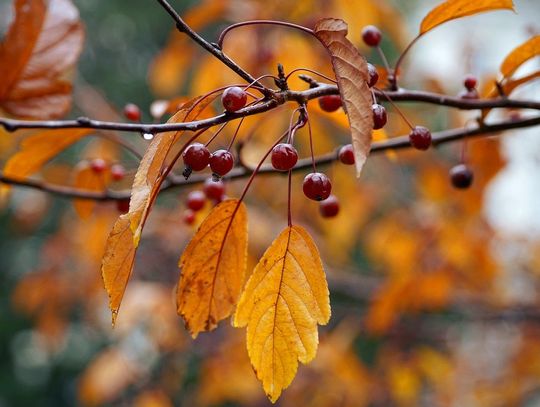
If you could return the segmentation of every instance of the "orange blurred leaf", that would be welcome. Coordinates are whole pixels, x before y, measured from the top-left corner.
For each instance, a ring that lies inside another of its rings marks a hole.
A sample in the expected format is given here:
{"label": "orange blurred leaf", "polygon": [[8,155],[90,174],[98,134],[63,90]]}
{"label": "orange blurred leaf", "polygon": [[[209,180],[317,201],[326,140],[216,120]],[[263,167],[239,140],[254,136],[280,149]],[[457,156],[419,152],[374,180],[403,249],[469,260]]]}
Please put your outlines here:
{"label": "orange blurred leaf", "polygon": [[367,64],[365,60],[355,47],[346,37],[348,30],[347,24],[342,20],[329,18],[320,20],[316,25],[314,30],[315,34],[331,55],[333,69],[335,73],[352,134],[352,143],[355,155],[355,160],[358,177],[369,153],[371,145],[373,124],[372,105],[372,96],[366,81],[368,76],[367,69]]}
{"label": "orange blurred leaf", "polygon": [[477,0],[473,1],[467,0],[448,0],[431,10],[423,19],[420,26],[419,36],[448,21],[471,15],[493,10],[504,9],[513,10],[513,0]]}
{"label": "orange blurred leaf", "polygon": [[242,294],[235,316],[234,325],[238,327],[247,326],[247,347],[250,359],[258,378],[262,381],[264,390],[271,401],[275,402],[283,390],[290,385],[297,371],[298,362],[307,363],[315,357],[318,344],[317,324],[326,324],[330,317],[329,293],[325,275],[318,251],[311,237],[302,227],[290,226],[283,231],[267,250],[257,265]]}
{"label": "orange blurred leaf", "polygon": [[501,65],[500,70],[504,77],[508,77],[514,73],[523,63],[532,58],[536,56],[540,55],[540,35],[536,35],[524,43],[517,47],[511,52],[507,56],[504,60]]}
{"label": "orange blurred leaf", "polygon": [[195,338],[199,332],[213,330],[219,321],[231,315],[240,295],[244,283],[247,255],[247,215],[245,205],[237,200],[228,200],[217,205],[203,222],[199,229],[182,254],[179,265],[182,270],[177,292],[177,302],[178,312],[184,319],[188,329]]}
{"label": "orange blurred leaf", "polygon": [[[110,174],[108,170],[101,172],[97,172],[93,170],[87,161],[83,161],[75,170],[74,186],[79,190],[83,190],[100,192],[104,190],[109,183],[110,179]],[[82,199],[75,199],[73,202],[74,207],[78,215],[83,219],[87,219],[91,214],[96,204],[96,200]]]}
{"label": "orange blurred leaf", "polygon": [[16,0],[15,5],[15,18],[4,40],[0,45],[0,76],[3,80],[0,86],[0,107],[14,116],[48,119],[60,117],[67,113],[71,105],[71,83],[65,77],[75,64],[82,50],[84,34],[78,11],[70,0],[51,0],[47,2],[40,0]]}
{"label": "orange blurred leaf", "polygon": [[23,178],[38,171],[44,164],[53,158],[62,151],[83,137],[91,133],[91,129],[58,129],[56,130],[45,130],[26,138],[22,141],[20,151],[9,159],[4,168],[4,175],[12,177]]}

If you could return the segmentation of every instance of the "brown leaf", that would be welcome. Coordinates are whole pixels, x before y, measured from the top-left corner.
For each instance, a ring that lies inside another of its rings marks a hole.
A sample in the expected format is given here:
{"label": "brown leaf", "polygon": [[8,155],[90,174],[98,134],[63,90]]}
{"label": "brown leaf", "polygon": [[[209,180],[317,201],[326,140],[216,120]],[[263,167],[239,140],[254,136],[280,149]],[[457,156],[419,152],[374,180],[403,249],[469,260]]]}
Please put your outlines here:
{"label": "brown leaf", "polygon": [[431,10],[423,19],[420,26],[419,37],[439,25],[451,20],[479,13],[493,10],[504,9],[514,10],[512,0],[448,0]]}
{"label": "brown leaf", "polygon": [[512,75],[523,63],[532,58],[536,56],[540,55],[540,35],[536,35],[524,43],[517,47],[506,57],[501,65],[500,70],[504,77],[508,77]]}
{"label": "brown leaf", "polygon": [[366,61],[351,42],[346,38],[347,32],[347,24],[342,20],[328,18],[320,20],[316,25],[314,30],[315,34],[331,55],[333,69],[337,79],[340,92],[350,125],[357,172],[358,177],[370,151],[372,136],[373,122],[371,93],[366,82],[368,77]]}
{"label": "brown leaf", "polygon": [[179,264],[182,272],[177,291],[177,301],[178,313],[185,319],[186,325],[194,338],[199,332],[213,330],[219,321],[230,316],[238,300],[244,283],[247,254],[247,215],[245,205],[237,200],[228,200],[217,205],[203,222],[199,229],[182,254]]}
{"label": "brown leaf", "polygon": [[3,79],[0,89],[0,107],[14,116],[45,119],[61,117],[67,113],[71,104],[71,82],[65,78],[77,61],[83,46],[84,34],[78,11],[70,0],[50,0],[47,4],[42,0],[16,0],[15,5],[15,19],[0,46],[0,75]]}

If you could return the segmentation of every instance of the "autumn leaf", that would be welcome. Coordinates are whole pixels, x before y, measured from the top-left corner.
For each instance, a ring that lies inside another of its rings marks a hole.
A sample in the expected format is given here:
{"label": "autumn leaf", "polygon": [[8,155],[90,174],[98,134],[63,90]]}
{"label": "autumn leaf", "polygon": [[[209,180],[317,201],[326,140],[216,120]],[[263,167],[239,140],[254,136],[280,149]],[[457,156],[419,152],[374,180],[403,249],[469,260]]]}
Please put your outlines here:
{"label": "autumn leaf", "polygon": [[346,37],[348,29],[346,23],[342,20],[329,18],[320,20],[316,25],[314,31],[316,36],[326,48],[330,54],[340,93],[349,122],[351,131],[357,173],[358,177],[370,151],[373,125],[372,104],[372,96],[366,81],[368,76],[366,61],[351,42]]}
{"label": "autumn leaf", "polygon": [[423,19],[420,26],[419,36],[448,21],[471,15],[493,10],[504,9],[513,10],[513,0],[477,0],[473,1],[469,0],[448,0],[431,10]]}
{"label": "autumn leaf", "polygon": [[60,117],[66,114],[71,106],[71,82],[65,78],[77,61],[83,46],[84,34],[78,11],[70,0],[51,0],[47,2],[40,0],[16,0],[15,5],[15,18],[0,46],[0,76],[2,80],[0,87],[0,107],[14,116],[47,119]]}
{"label": "autumn leaf", "polygon": [[312,239],[304,229],[298,226],[290,226],[283,231],[267,250],[257,265],[242,294],[235,314],[234,325],[238,327],[247,326],[247,348],[250,359],[258,378],[262,382],[264,390],[271,401],[275,402],[283,390],[290,385],[297,371],[298,361],[306,364],[315,357],[318,344],[317,324],[326,324],[330,317],[329,293],[325,275],[318,251]]}
{"label": "autumn leaf", "polygon": [[20,150],[8,160],[4,168],[4,175],[12,177],[23,178],[40,170],[42,166],[68,147],[93,131],[89,129],[58,129],[54,130],[46,130],[30,136],[26,138],[22,141]]}
{"label": "autumn leaf", "polygon": [[[101,172],[97,172],[93,169],[91,167],[88,161],[83,161],[76,167],[75,172],[74,186],[79,190],[83,190],[99,192],[103,192],[110,181],[110,173],[108,168]],[[96,204],[96,200],[82,199],[75,199],[73,202],[74,207],[78,215],[83,219],[87,219],[91,214]]]}
{"label": "autumn leaf", "polygon": [[199,229],[182,254],[179,264],[182,271],[177,291],[177,302],[178,312],[184,319],[188,329],[195,338],[199,332],[213,330],[219,321],[231,315],[233,309],[237,302],[244,284],[247,254],[247,215],[245,205],[237,200],[228,200],[216,206],[203,222]]}
{"label": "autumn leaf", "polygon": [[[102,275],[105,288],[109,296],[109,304],[112,314],[112,321],[114,325],[126,286],[133,269],[135,255],[146,219],[164,180],[162,171],[166,163],[168,154],[174,144],[184,132],[180,130],[156,134],[141,161],[133,182],[129,212],[119,217],[108,238],[102,264]],[[194,120],[215,97],[195,98],[185,104],[167,123],[175,123]]]}
{"label": "autumn leaf", "polygon": [[513,50],[504,60],[501,65],[500,70],[504,77],[508,77],[512,75],[523,63],[532,58],[536,56],[540,55],[540,35],[536,35]]}

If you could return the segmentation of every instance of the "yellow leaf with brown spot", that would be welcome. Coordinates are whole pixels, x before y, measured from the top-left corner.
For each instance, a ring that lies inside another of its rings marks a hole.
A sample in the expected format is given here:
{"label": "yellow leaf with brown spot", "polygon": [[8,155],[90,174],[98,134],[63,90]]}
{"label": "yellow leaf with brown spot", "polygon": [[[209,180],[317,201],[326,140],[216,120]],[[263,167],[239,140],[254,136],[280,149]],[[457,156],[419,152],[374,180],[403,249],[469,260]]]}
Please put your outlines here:
{"label": "yellow leaf with brown spot", "polygon": [[355,161],[358,177],[367,158],[371,147],[373,123],[372,104],[372,95],[366,81],[368,77],[367,64],[365,60],[356,48],[346,37],[348,30],[348,26],[343,20],[327,18],[317,22],[314,30],[315,34],[331,55],[332,66],[335,73],[344,107],[348,118],[351,131],[353,148],[355,156]]}
{"label": "yellow leaf with brown spot", "polygon": [[540,55],[540,35],[536,35],[524,43],[514,49],[504,60],[501,65],[500,70],[504,77],[508,77],[512,75],[523,63],[536,56]]}
{"label": "yellow leaf with brown spot", "polygon": [[181,275],[177,291],[177,303],[178,313],[184,318],[187,328],[195,338],[199,332],[213,330],[219,321],[231,315],[234,307],[238,301],[245,279],[245,273],[247,257],[247,212],[244,204],[237,200],[227,200],[216,206],[203,222],[199,229],[182,254],[179,264]]}
{"label": "yellow leaf with brown spot", "polygon": [[90,129],[58,129],[56,130],[46,130],[30,136],[26,138],[22,141],[20,150],[6,162],[3,174],[10,177],[23,178],[38,171],[42,166],[61,152],[76,142],[83,137],[94,131]]}
{"label": "yellow leaf with brown spot", "polygon": [[300,226],[290,226],[283,231],[267,250],[257,265],[242,294],[235,314],[234,325],[238,327],[247,326],[247,349],[253,367],[267,395],[272,402],[276,401],[283,390],[289,386],[296,374],[299,361],[306,364],[315,357],[318,344],[317,324],[326,324],[330,317],[329,293],[326,279],[319,253],[310,235]]}
{"label": "yellow leaf with brown spot", "polygon": [[448,21],[483,12],[502,9],[513,10],[513,0],[477,0],[473,1],[469,0],[448,0],[431,10],[423,19],[420,26],[419,36]]}

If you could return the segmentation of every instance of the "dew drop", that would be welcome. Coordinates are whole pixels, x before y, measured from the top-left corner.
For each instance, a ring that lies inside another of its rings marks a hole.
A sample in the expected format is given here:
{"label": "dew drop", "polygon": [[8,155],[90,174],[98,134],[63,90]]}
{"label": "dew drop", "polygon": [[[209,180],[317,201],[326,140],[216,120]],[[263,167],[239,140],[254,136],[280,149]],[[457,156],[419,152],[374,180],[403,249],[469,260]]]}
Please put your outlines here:
{"label": "dew drop", "polygon": [[147,140],[152,140],[154,138],[154,134],[150,133],[144,133],[143,136],[144,139]]}

